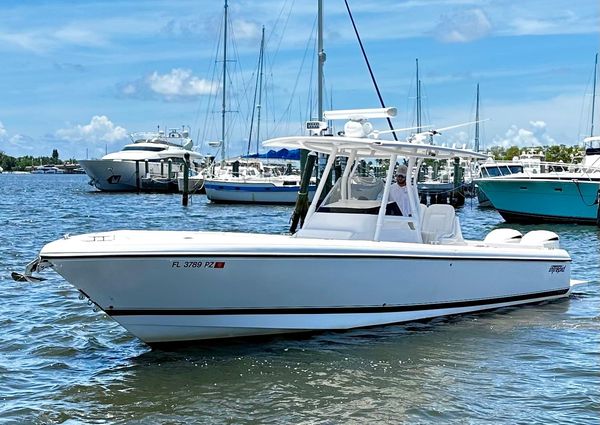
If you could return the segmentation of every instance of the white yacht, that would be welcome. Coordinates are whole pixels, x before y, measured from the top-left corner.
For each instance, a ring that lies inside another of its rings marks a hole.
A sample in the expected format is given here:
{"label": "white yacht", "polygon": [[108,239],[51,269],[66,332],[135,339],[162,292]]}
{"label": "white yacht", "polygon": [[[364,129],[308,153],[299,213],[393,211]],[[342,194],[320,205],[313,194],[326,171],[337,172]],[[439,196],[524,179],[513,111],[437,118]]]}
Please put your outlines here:
{"label": "white yacht", "polygon": [[65,172],[64,170],[52,165],[39,165],[41,166],[36,166],[31,170],[31,174],[64,174]]}
{"label": "white yacht", "polygon": [[191,170],[201,170],[203,163],[203,156],[192,150],[193,142],[189,135],[189,129],[170,129],[167,133],[160,131],[153,133],[135,133],[131,135],[133,142],[124,146],[120,151],[108,154],[98,160],[80,160],[79,164],[90,178],[90,184],[103,191],[159,191],[178,192],[177,179],[178,174],[183,172],[185,155],[189,155]]}
{"label": "white yacht", "polygon": [[[531,231],[523,235],[518,231],[504,228],[491,231],[483,240],[471,241],[463,238],[459,221],[452,205],[420,205],[416,177],[423,158],[483,158],[481,153],[416,141],[397,142],[379,139],[366,117],[394,116],[396,109],[360,110],[351,112],[343,136],[310,135],[269,140],[263,144],[270,147],[300,148],[330,155],[323,173],[330,174],[337,157],[346,158],[347,164],[342,176],[321,204],[319,200],[327,181],[321,179],[301,230],[292,235],[195,231],[141,231],[123,230],[68,236],[44,246],[37,259],[28,265],[24,275],[15,274],[17,279],[36,280],[34,273],[50,266],[96,305],[134,335],[149,344],[331,329],[345,329],[409,321],[558,299],[568,297],[572,289],[570,255],[559,247],[559,235],[548,231]],[[360,159],[379,159],[389,163],[386,181],[393,182],[394,166],[401,157],[408,162],[408,192],[413,216],[386,215],[391,185],[385,184],[378,193],[357,196],[352,181]]]}

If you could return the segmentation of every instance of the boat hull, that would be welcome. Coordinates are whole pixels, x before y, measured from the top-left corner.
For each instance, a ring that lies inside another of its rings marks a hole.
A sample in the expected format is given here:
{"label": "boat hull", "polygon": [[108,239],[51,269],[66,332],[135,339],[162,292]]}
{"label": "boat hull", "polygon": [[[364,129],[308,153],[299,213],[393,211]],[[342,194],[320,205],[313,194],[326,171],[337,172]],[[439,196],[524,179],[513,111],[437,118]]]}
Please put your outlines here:
{"label": "boat hull", "polygon": [[[173,183],[168,185],[158,184],[153,184],[152,181],[145,183],[145,176],[149,175],[166,177],[168,173],[168,163],[137,161],[123,160],[80,160],[79,164],[90,178],[90,183],[101,191],[118,192],[145,191],[160,192],[177,192],[177,182],[175,178],[171,179]],[[180,167],[173,165],[171,171],[173,177],[175,177],[175,173],[180,170]]]}
{"label": "boat hull", "polygon": [[[299,185],[279,185],[268,182],[260,182],[252,183],[221,181],[211,181],[207,180],[204,184],[207,197],[210,201],[217,203],[225,203],[270,204],[295,204],[300,187]],[[316,186],[312,185],[309,188],[309,200],[311,202],[316,190]]]}
{"label": "boat hull", "polygon": [[478,202],[478,206],[484,208],[493,208],[493,206],[489,199],[483,190],[477,185],[476,184],[475,188],[477,195]]}
{"label": "boat hull", "polygon": [[493,205],[507,222],[566,222],[571,223],[594,224],[598,222],[599,213],[597,199],[600,188],[600,181],[579,180],[575,178],[571,179],[516,179],[492,178],[478,180],[477,184],[482,189]]}
{"label": "boat hull", "polygon": [[[570,259],[564,251],[556,249],[541,257],[525,250],[518,254],[499,253],[468,247],[467,252],[457,256],[456,249],[441,246],[359,241],[303,240],[287,236],[231,234],[227,236],[186,232],[169,232],[202,241],[201,246],[188,247],[187,252],[158,253],[133,251],[117,253],[104,250],[113,243],[106,239],[90,242],[97,250],[83,249],[67,240],[54,242],[42,249],[41,258],[115,320],[137,337],[149,344],[332,329],[347,329],[423,319],[556,299],[568,296],[570,289]],[[156,233],[155,243],[176,237]],[[268,247],[277,247],[277,252],[269,252]]]}
{"label": "boat hull", "polygon": [[[194,193],[205,194],[204,183],[204,177],[200,176],[191,176],[188,178],[187,193]],[[178,192],[184,192],[185,185],[184,184],[184,177],[178,177],[177,182],[178,188]]]}

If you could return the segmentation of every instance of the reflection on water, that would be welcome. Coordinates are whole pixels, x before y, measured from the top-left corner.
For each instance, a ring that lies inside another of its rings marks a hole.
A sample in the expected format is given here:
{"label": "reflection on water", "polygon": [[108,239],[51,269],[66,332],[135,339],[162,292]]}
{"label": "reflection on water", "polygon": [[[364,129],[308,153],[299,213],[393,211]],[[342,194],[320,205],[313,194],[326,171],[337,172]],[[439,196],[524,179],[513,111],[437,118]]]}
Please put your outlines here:
{"label": "reflection on water", "polygon": [[[8,277],[11,270],[21,270],[43,244],[63,235],[114,229],[193,229],[285,233],[292,207],[229,206],[208,204],[204,197],[196,196],[186,210],[177,195],[102,194],[86,186],[86,176],[17,176],[4,174],[0,176],[0,226],[1,285],[3,301],[0,305],[0,418],[10,423],[346,423],[451,422],[550,423],[595,423],[600,392],[600,347],[599,234],[597,227],[573,225],[511,226],[523,232],[542,228],[560,233],[562,245],[573,255],[573,276],[593,283],[576,288],[575,297],[565,301],[429,321],[340,332],[315,333],[173,347],[151,350],[105,316],[78,299],[77,293],[55,273],[47,273],[48,281],[40,284],[13,283]],[[459,215],[466,238],[481,238],[492,229],[506,226],[494,210],[481,210],[468,202]]]}

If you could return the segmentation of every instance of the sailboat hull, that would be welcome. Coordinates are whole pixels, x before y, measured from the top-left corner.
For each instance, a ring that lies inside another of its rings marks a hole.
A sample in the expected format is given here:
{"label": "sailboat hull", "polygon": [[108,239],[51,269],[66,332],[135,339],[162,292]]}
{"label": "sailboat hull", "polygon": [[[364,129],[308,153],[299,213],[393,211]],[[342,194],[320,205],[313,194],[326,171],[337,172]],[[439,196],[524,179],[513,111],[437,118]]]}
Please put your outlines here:
{"label": "sailboat hull", "polygon": [[545,250],[543,255],[532,249],[502,250],[463,245],[459,256],[454,247],[383,242],[302,239],[279,235],[224,234],[201,232],[139,232],[123,231],[100,235],[84,235],[50,243],[41,251],[41,259],[50,263],[55,270],[131,333],[147,343],[159,343],[332,329],[347,329],[401,322],[556,299],[568,296],[570,291],[570,257],[561,249]]}
{"label": "sailboat hull", "polygon": [[[205,188],[207,197],[210,201],[218,203],[242,203],[265,204],[295,204],[300,188],[298,184],[291,185],[277,184],[268,181],[264,182],[251,182],[207,180],[205,183]],[[312,201],[317,186],[311,185],[309,188],[309,201]]]}

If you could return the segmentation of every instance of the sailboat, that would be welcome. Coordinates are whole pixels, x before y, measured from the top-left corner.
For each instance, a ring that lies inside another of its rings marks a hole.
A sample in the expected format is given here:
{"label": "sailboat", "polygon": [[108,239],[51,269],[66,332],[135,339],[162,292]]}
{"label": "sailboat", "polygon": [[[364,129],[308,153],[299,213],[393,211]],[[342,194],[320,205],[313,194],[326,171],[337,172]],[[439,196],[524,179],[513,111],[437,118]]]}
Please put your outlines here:
{"label": "sailboat", "polygon": [[[463,168],[452,158],[443,161],[439,160],[432,161],[432,165],[428,167],[424,167],[419,179],[418,188],[422,202],[430,204],[444,204],[448,203],[454,206],[460,206],[464,204],[465,195],[463,187]],[[419,77],[419,66],[418,59],[416,59],[416,112],[417,134],[421,133],[422,129],[421,114],[422,116],[421,89],[421,81]]]}
{"label": "sailboat", "polygon": [[[299,173],[291,173],[292,167],[270,165],[266,165],[261,161],[252,161],[248,159],[241,159],[229,166],[220,168],[220,173],[204,178],[204,187],[208,199],[213,202],[228,203],[267,204],[294,204],[300,189],[300,183],[301,177]],[[261,109],[263,81],[263,72],[265,35],[263,26],[260,48],[257,76],[256,92],[258,99],[255,110],[257,111],[256,140],[260,140]],[[316,185],[314,181],[308,188],[308,195],[311,200],[316,190]],[[249,139],[249,146],[252,139],[252,124]]]}
{"label": "sailboat", "polygon": [[581,164],[573,165],[571,170],[536,173],[523,172],[499,177],[477,179],[477,184],[485,193],[493,205],[507,222],[558,222],[592,224],[600,224],[600,207],[599,203],[600,193],[600,136],[594,134],[594,123],[598,58],[596,53],[594,69],[590,136],[584,139],[585,155]]}

